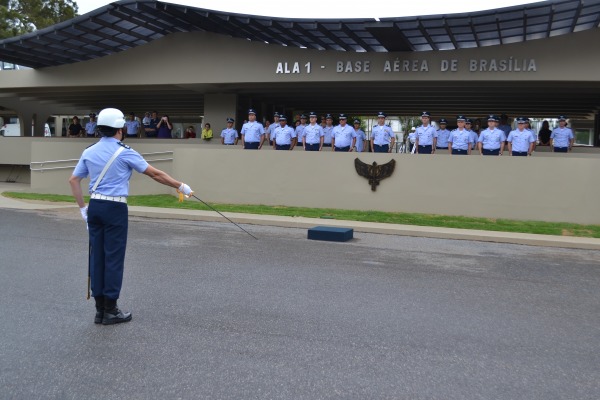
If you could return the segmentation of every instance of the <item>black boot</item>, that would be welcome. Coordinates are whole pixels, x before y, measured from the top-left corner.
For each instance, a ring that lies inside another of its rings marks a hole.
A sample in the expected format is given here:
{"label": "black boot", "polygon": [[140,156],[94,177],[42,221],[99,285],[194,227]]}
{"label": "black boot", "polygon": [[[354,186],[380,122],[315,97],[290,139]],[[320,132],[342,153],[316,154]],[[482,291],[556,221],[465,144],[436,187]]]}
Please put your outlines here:
{"label": "black boot", "polygon": [[96,296],[98,297],[94,297],[95,301],[96,313],[94,321],[94,323],[99,324],[101,324],[103,319],[104,313],[104,296]]}
{"label": "black boot", "polygon": [[105,298],[104,301],[104,313],[102,321],[102,325],[108,325],[126,322],[130,321],[133,318],[130,312],[125,313],[118,309],[117,304],[117,300]]}

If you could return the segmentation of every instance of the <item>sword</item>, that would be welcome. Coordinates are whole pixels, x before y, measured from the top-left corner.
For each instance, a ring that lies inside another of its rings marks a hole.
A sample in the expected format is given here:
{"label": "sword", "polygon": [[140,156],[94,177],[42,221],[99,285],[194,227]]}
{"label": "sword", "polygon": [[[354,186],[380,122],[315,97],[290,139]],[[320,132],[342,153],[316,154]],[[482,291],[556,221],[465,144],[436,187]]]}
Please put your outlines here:
{"label": "sword", "polygon": [[258,240],[258,238],[253,235],[249,232],[233,221],[214,208],[192,193],[191,196],[193,196],[193,197],[201,202],[209,208],[217,213],[230,222],[235,225],[243,231],[255,239]]}

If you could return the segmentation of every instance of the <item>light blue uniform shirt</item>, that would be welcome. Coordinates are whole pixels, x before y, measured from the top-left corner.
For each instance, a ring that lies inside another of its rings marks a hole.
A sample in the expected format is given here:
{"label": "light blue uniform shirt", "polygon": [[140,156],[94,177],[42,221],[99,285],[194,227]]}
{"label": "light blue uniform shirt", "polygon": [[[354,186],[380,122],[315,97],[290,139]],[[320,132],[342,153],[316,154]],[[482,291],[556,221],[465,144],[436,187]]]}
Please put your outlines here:
{"label": "light blue uniform shirt", "polygon": [[356,130],[355,131],[356,141],[355,148],[357,152],[363,152],[364,150],[364,146],[363,146],[365,139],[366,141],[366,136],[365,132],[360,129]]}
{"label": "light blue uniform shirt", "polygon": [[302,138],[304,135],[304,130],[306,126],[301,124],[302,125],[298,125],[295,129],[296,136],[299,143],[302,142]]}
{"label": "light blue uniform shirt", "polygon": [[552,132],[550,138],[553,139],[553,147],[569,147],[570,143],[570,140],[574,138],[573,133],[571,129],[567,127],[563,128],[557,127]]}
{"label": "light blue uniform shirt", "polygon": [[387,125],[377,125],[372,128],[372,134],[371,134],[374,145],[378,145],[382,146],[385,145],[389,145],[391,140],[394,136],[394,134],[391,127]]}
{"label": "light blue uniform shirt", "polygon": [[331,144],[332,142],[332,138],[334,126],[326,126],[323,128],[324,134],[324,144]]}
{"label": "light blue uniform shirt", "polygon": [[[113,162],[110,166],[95,192],[107,196],[128,196],[129,182],[133,170],[142,173],[148,168],[148,164],[140,154],[128,146],[122,145],[126,147]],[[118,140],[113,137],[103,137],[95,144],[85,149],[79,161],[74,170],[73,175],[82,178],[90,176],[89,189],[89,193],[92,194],[92,188],[107,163],[120,146],[122,146]]]}
{"label": "light blue uniform shirt", "polygon": [[496,150],[500,149],[502,142],[506,141],[506,137],[504,132],[498,128],[492,129],[486,128],[480,135],[478,141],[480,143],[482,143],[483,149],[488,150]]}
{"label": "light blue uniform shirt", "polygon": [[276,129],[280,126],[280,123],[278,122],[272,122],[274,123],[270,124],[266,132],[270,135],[270,139],[272,140],[275,130]]}
{"label": "light blue uniform shirt", "polygon": [[295,138],[296,134],[293,128],[287,125],[283,126],[285,127],[278,126],[274,131],[272,138],[276,143],[278,145],[290,145],[293,138]]}
{"label": "light blue uniform shirt", "polygon": [[89,121],[91,122],[86,123],[85,129],[88,136],[94,135],[96,130],[97,122],[93,122]]}
{"label": "light blue uniform shirt", "polygon": [[450,134],[450,131],[446,129],[441,129],[437,131],[437,142],[436,147],[442,147],[447,148],[448,146],[448,138]]}
{"label": "light blue uniform shirt", "polygon": [[220,137],[224,138],[224,143],[227,144],[233,144],[235,143],[235,139],[238,137],[238,133],[236,129],[232,128],[227,128],[223,129],[220,135]]}
{"label": "light blue uniform shirt", "polygon": [[479,138],[478,134],[474,131],[473,130],[469,130],[470,137],[471,141],[472,149],[474,148],[476,143],[477,143]]}
{"label": "light blue uniform shirt", "polygon": [[263,125],[258,122],[254,121],[252,122],[248,122],[243,125],[241,132],[245,136],[244,141],[249,143],[260,142],[261,140],[261,135],[264,135],[264,130]]}
{"label": "light blue uniform shirt", "polygon": [[452,143],[452,149],[463,150],[467,150],[472,143],[472,139],[469,131],[465,129],[462,130],[456,129],[450,133],[448,140],[449,143]]}
{"label": "light blue uniform shirt", "polygon": [[320,138],[324,136],[323,128],[319,124],[315,123],[315,125],[306,125],[303,131],[303,135],[307,144],[315,144],[320,143]]}
{"label": "light blue uniform shirt", "polygon": [[140,124],[138,120],[134,120],[132,121],[127,121],[126,124],[127,135],[130,136],[138,135],[137,134],[140,127]]}
{"label": "light blue uniform shirt", "polygon": [[510,132],[508,136],[507,141],[512,143],[512,151],[517,152],[528,152],[530,144],[531,143],[535,142],[535,138],[529,130],[525,129],[522,132],[517,129]]}
{"label": "light blue uniform shirt", "polygon": [[433,137],[437,138],[437,132],[433,126],[429,125],[427,127],[421,126],[417,127],[415,133],[415,141],[418,137],[418,142],[419,146],[426,146],[433,145]]}
{"label": "light blue uniform shirt", "polygon": [[333,128],[333,138],[335,138],[335,147],[343,147],[352,146],[352,142],[353,138],[356,138],[356,134],[354,128],[349,125],[343,126],[339,125]]}

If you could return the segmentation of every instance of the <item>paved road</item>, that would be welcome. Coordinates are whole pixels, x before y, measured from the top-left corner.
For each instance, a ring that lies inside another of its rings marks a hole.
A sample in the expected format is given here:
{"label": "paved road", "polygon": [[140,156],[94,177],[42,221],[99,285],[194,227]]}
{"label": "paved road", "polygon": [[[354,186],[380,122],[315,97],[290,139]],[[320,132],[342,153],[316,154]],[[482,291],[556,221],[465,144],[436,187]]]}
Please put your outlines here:
{"label": "paved road", "polygon": [[306,230],[247,226],[260,240],[256,241],[226,223],[131,219],[122,307],[133,311],[133,322],[115,326],[95,326],[92,301],[85,301],[87,236],[77,210],[21,211],[0,210],[0,399],[330,399],[600,399],[600,252],[367,234],[357,234],[351,243],[330,243],[305,240]]}

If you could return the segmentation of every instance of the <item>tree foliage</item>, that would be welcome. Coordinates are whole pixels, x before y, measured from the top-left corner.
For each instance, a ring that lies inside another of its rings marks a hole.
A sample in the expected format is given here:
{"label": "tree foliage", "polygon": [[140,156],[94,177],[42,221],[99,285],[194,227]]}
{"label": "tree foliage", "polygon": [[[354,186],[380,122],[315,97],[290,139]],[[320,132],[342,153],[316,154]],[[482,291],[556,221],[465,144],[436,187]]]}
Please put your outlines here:
{"label": "tree foliage", "polygon": [[77,15],[78,7],[74,0],[0,0],[0,39],[21,35],[27,33],[53,25],[57,23],[71,19]]}

